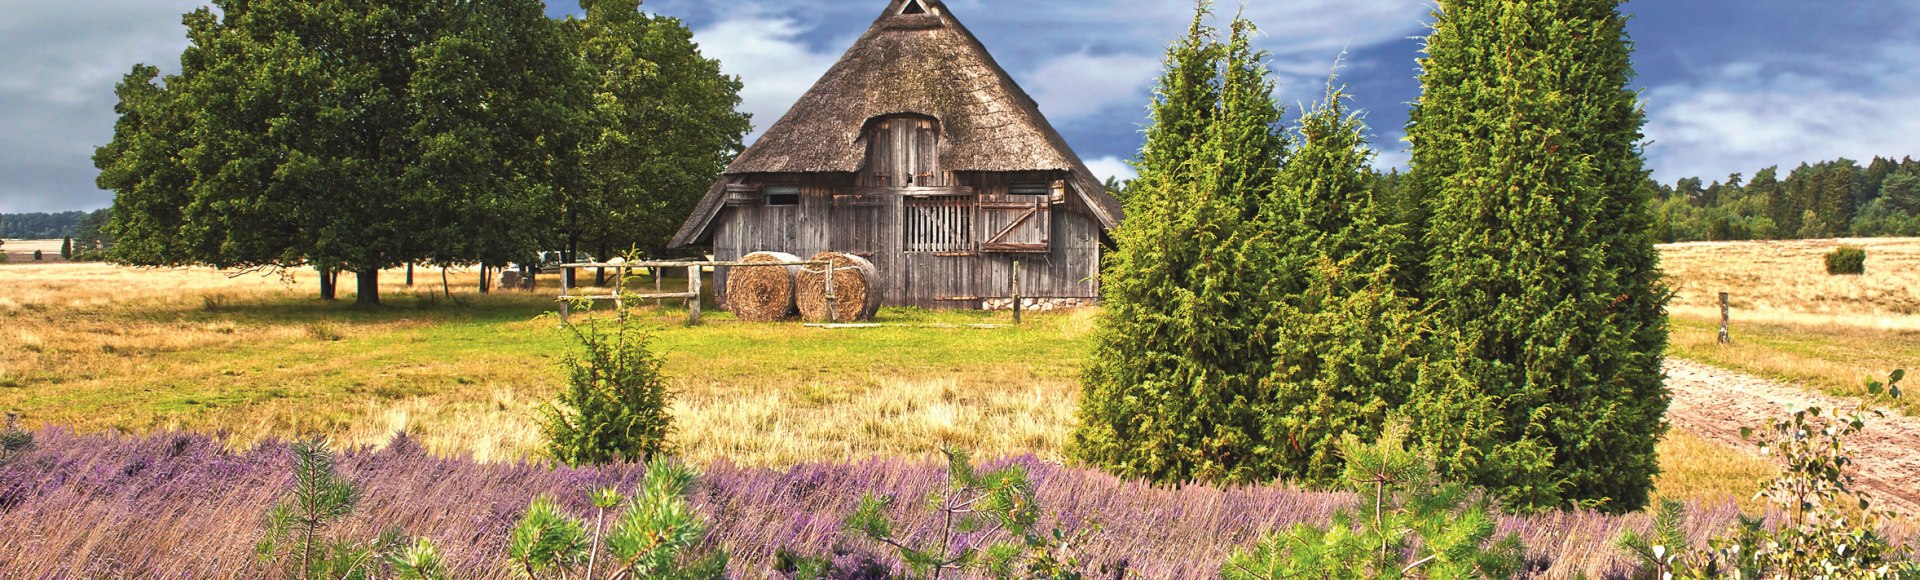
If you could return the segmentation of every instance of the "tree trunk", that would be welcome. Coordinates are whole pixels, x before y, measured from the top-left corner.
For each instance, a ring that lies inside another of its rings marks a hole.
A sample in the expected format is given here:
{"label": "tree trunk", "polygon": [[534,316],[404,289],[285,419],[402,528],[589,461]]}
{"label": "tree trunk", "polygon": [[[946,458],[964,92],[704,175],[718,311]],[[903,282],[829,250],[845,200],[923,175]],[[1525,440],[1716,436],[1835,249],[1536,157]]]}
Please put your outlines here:
{"label": "tree trunk", "polygon": [[414,286],[414,263],[408,263],[406,271],[406,286],[410,288]]}
{"label": "tree trunk", "polygon": [[331,301],[337,299],[337,291],[335,283],[335,279],[330,269],[323,266],[316,266],[315,268],[319,274],[320,290],[320,296],[322,300]]}
{"label": "tree trunk", "polygon": [[484,295],[490,293],[490,267],[483,263],[480,268],[479,293]]}
{"label": "tree trunk", "polygon": [[[606,273],[607,271],[605,267],[596,268],[596,287],[605,286],[606,282]],[[597,256],[598,261],[605,262],[610,259],[608,249],[603,243],[599,248],[599,252]]]}
{"label": "tree trunk", "polygon": [[363,306],[379,306],[379,272],[377,268],[356,272],[357,288],[356,305]]}

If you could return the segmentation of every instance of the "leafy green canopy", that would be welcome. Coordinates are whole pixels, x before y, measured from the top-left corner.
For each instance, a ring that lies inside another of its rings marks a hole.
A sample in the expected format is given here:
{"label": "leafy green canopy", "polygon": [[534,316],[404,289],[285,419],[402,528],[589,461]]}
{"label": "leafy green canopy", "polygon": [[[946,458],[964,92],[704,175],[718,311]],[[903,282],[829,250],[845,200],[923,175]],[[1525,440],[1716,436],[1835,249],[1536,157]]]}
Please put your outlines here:
{"label": "leafy green canopy", "polygon": [[1655,450],[1669,396],[1659,366],[1666,338],[1665,289],[1660,285],[1657,258],[1648,233],[1651,217],[1640,150],[1642,115],[1628,84],[1632,74],[1622,15],[1615,0],[1447,0],[1440,1],[1420,73],[1424,91],[1409,125],[1415,180],[1425,196],[1428,279],[1425,288],[1438,328],[1458,359],[1463,381],[1500,404],[1482,430],[1484,441],[1458,440],[1449,453],[1465,460],[1453,467],[1520,506],[1552,506],[1571,501],[1593,503],[1610,510],[1633,510],[1645,504],[1657,466]]}
{"label": "leafy green canopy", "polygon": [[677,19],[640,13],[638,0],[582,0],[585,19],[568,18],[559,24],[587,81],[590,98],[583,122],[591,129],[580,144],[575,186],[566,194],[564,232],[571,246],[590,248],[603,257],[637,248],[645,255],[659,255],[710,184],[743,147],[743,137],[751,128],[749,115],[739,112],[741,81],[721,73],[718,61],[701,56],[688,28]]}
{"label": "leafy green canopy", "polygon": [[413,263],[504,265],[563,239],[579,240],[581,223],[595,224],[602,245],[662,246],[669,234],[655,222],[677,218],[720,169],[747,129],[745,116],[737,112],[739,81],[720,75],[716,62],[700,57],[683,24],[639,14],[637,1],[589,1],[587,21],[554,22],[537,0],[372,2],[368,0],[219,0],[184,17],[190,35],[179,74],[162,79],[154,66],[136,66],[119,87],[115,139],[95,152],[99,185],[117,193],[108,230],[117,260],[138,265],[206,265],[223,268],[316,267],[328,298],[332,271],[359,274],[361,303],[376,303],[378,270]]}

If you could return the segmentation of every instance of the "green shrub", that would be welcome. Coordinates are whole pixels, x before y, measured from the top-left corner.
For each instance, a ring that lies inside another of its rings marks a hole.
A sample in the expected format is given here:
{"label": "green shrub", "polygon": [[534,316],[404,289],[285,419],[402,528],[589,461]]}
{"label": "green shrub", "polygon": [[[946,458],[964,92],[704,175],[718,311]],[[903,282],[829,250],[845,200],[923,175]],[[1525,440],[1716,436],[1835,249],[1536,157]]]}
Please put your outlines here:
{"label": "green shrub", "polygon": [[[917,578],[939,579],[946,573],[972,569],[994,579],[1033,579],[1078,580],[1082,564],[1073,555],[1073,547],[1083,543],[1099,529],[1095,526],[1073,533],[1057,529],[1045,532],[1034,529],[1041,513],[1026,471],[1016,464],[991,471],[975,470],[964,450],[947,449],[949,486],[928,496],[924,503],[941,515],[944,528],[921,543],[894,536],[896,530],[885,514],[893,500],[868,493],[843,525],[848,532],[895,549]],[[983,533],[974,544],[952,548],[947,539],[966,533]],[[802,571],[796,578],[816,577],[825,563],[816,561],[797,565]]]}
{"label": "green shrub", "polygon": [[33,261],[43,261],[43,254],[42,250],[36,249],[33,253]]}
{"label": "green shrub", "polygon": [[268,512],[265,537],[256,545],[256,553],[263,562],[279,565],[286,576],[296,578],[356,579],[383,577],[381,566],[405,544],[405,538],[396,530],[390,529],[369,542],[329,538],[328,529],[353,513],[362,494],[358,486],[335,471],[334,457],[325,440],[314,439],[294,443],[290,449],[295,469],[295,488]]}
{"label": "green shrub", "polygon": [[1828,275],[1859,275],[1864,274],[1864,262],[1867,254],[1863,248],[1855,246],[1841,246],[1825,255],[1825,267]]}
{"label": "green shrub", "polygon": [[648,462],[644,484],[625,500],[615,489],[601,489],[590,495],[596,510],[592,524],[566,513],[552,498],[537,497],[510,533],[508,550],[513,566],[531,578],[598,578],[701,579],[725,578],[728,556],[719,550],[700,555],[694,552],[705,539],[708,527],[685,497],[698,474],[687,468],[661,460]]}
{"label": "green shrub", "polygon": [[70,237],[63,237],[60,254],[63,259],[71,260],[73,256],[73,239]]}
{"label": "green shrub", "polygon": [[662,371],[664,360],[650,350],[651,335],[623,312],[613,319],[563,327],[584,347],[581,354],[568,357],[564,363],[569,372],[567,387],[554,402],[546,406],[544,430],[551,456],[569,465],[595,464],[621,460],[645,461],[669,451],[671,395],[667,378]]}
{"label": "green shrub", "polygon": [[1219,572],[1227,580],[1266,580],[1280,578],[1362,579],[1389,578],[1512,578],[1520,569],[1525,551],[1516,533],[1495,540],[1497,520],[1485,494],[1459,483],[1439,481],[1431,452],[1406,449],[1407,426],[1392,422],[1376,442],[1369,444],[1349,433],[1337,446],[1346,460],[1344,479],[1362,500],[1358,508],[1338,511],[1329,525],[1301,523],[1281,533],[1269,534],[1249,549],[1235,551]]}
{"label": "green shrub", "polygon": [[[1763,429],[1757,443],[1762,452],[1780,462],[1783,470],[1758,493],[1772,503],[1785,519],[1770,526],[1763,518],[1742,517],[1733,531],[1712,538],[1705,548],[1690,546],[1682,530],[1686,515],[1679,502],[1665,502],[1656,516],[1653,530],[1647,536],[1631,530],[1622,534],[1617,543],[1641,560],[1643,578],[1920,578],[1920,562],[1915,562],[1910,547],[1897,546],[1879,534],[1883,524],[1899,521],[1897,514],[1875,508],[1870,495],[1854,486],[1851,455],[1844,442],[1864,430],[1868,416],[1885,417],[1882,411],[1856,408],[1844,414],[1815,407],[1795,410]],[[1899,398],[1904,371],[1895,370],[1887,383],[1868,382],[1869,395]],[[1754,430],[1742,428],[1742,436],[1752,438]]]}
{"label": "green shrub", "polygon": [[23,455],[34,447],[34,437],[32,433],[23,430],[18,427],[18,419],[16,414],[8,413],[5,420],[4,431],[0,431],[0,465],[4,465]]}

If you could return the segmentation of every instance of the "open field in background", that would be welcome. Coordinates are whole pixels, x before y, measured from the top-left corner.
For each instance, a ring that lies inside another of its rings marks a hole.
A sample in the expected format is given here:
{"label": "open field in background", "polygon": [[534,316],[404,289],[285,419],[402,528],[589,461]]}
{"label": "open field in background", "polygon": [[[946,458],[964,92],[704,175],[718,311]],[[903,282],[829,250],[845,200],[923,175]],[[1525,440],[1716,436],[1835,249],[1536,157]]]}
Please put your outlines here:
{"label": "open field in background", "polygon": [[36,250],[41,250],[43,254],[43,262],[66,262],[60,255],[60,249],[63,243],[61,239],[45,240],[29,240],[5,239],[4,245],[0,245],[0,253],[4,253],[10,262],[21,263],[33,263],[32,253]]}
{"label": "open field in background", "polygon": [[[1662,266],[1676,295],[1669,309],[1677,317],[1717,321],[1719,317],[1717,293],[1727,291],[1736,324],[1765,323],[1838,326],[1920,332],[1920,238],[1873,238],[1863,239],[1741,242],[1700,242],[1660,245]],[[1866,248],[1865,275],[1829,277],[1824,270],[1824,255],[1841,244]]]}
{"label": "open field in background", "polygon": [[[1680,357],[1817,388],[1837,395],[1862,396],[1866,379],[1884,380],[1891,369],[1920,370],[1920,238],[1685,243],[1661,246],[1663,266],[1676,293],[1672,306],[1671,354]],[[1866,275],[1829,277],[1824,270],[1823,255],[1842,243],[1867,248]],[[1730,292],[1732,345],[1717,344],[1718,317],[1717,292]],[[1911,415],[1920,415],[1920,396],[1911,396],[1894,405]]]}

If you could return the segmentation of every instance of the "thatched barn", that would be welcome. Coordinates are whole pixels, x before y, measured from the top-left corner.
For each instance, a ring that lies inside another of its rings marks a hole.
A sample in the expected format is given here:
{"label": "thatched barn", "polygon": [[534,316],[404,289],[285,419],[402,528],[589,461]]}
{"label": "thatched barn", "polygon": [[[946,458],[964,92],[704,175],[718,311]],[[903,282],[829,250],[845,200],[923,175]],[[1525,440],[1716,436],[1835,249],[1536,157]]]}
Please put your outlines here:
{"label": "thatched barn", "polygon": [[760,250],[804,256],[830,250],[864,256],[876,266],[884,289],[883,304],[940,308],[1005,308],[1014,262],[1020,262],[1020,294],[1044,306],[1090,302],[1099,296],[1098,269],[1103,238],[1123,218],[1119,203],[1067,145],[1026,94],[939,0],[893,0],[871,27],[803,97],[727,168],[674,238],[674,247],[710,245],[716,260],[729,261]]}

